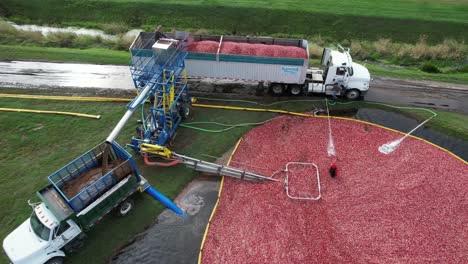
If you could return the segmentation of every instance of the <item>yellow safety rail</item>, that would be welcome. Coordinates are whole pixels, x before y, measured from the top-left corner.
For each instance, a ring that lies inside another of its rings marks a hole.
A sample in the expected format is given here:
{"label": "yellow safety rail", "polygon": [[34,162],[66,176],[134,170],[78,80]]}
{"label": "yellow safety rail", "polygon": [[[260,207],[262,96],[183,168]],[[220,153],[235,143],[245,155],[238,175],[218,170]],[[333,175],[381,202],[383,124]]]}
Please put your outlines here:
{"label": "yellow safety rail", "polygon": [[169,106],[172,106],[173,103],[175,98],[175,87],[174,82],[175,78],[173,70],[171,73],[172,77],[171,79],[172,85],[170,89],[170,95]]}

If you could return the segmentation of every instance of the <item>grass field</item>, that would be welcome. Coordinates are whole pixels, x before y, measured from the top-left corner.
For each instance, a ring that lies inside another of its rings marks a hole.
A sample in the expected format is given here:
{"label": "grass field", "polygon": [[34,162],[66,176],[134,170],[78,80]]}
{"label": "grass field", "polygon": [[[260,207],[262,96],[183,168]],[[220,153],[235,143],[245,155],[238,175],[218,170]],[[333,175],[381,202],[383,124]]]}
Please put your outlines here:
{"label": "grass field", "polygon": [[370,63],[365,63],[366,68],[368,68],[369,72],[374,76],[389,77],[401,79],[424,80],[433,81],[437,81],[451,83],[468,84],[468,73],[428,73],[423,71],[416,67],[399,67],[394,69],[390,69],[387,67]]}
{"label": "grass field", "polygon": [[332,40],[355,39],[375,40],[384,37],[403,42],[416,42],[421,34],[428,35],[428,42],[439,42],[446,38],[461,40],[466,38],[466,28],[468,24],[468,6],[464,0],[454,1],[389,0],[384,2],[371,0],[347,1],[332,1],[322,0],[308,1],[292,0],[286,1],[260,0],[250,1],[246,0],[234,1],[197,1],[183,0],[161,1],[139,0],[134,1],[122,0],[78,0],[74,1],[52,0],[4,0],[0,6],[0,14],[15,22],[28,23],[66,25],[79,25],[89,27],[100,27],[104,24],[119,23],[133,27],[142,27],[152,30],[158,23],[168,28],[192,30],[207,30],[224,34],[290,36],[321,36]]}
{"label": "grass field", "polygon": [[[31,211],[26,200],[39,201],[34,193],[47,184],[47,176],[79,155],[103,141],[125,111],[125,103],[96,103],[86,102],[76,103],[51,101],[0,99],[2,107],[58,110],[90,113],[103,115],[100,120],[49,115],[39,115],[19,113],[0,113],[0,144],[3,148],[0,152],[0,170],[2,174],[0,185],[4,191],[0,192],[0,238],[2,239],[30,215]],[[90,232],[86,245],[83,249],[69,259],[71,263],[104,263],[107,258],[111,256],[113,251],[127,242],[137,233],[142,231],[153,222],[155,217],[164,209],[159,203],[144,195],[138,195],[135,210],[126,218],[107,217]],[[201,154],[220,156],[229,149],[248,128],[232,129],[229,133],[217,134],[209,134],[181,128],[179,130],[174,150],[203,159],[207,158]],[[182,166],[165,169],[144,166],[138,158],[139,171],[160,191],[172,198],[197,174]],[[272,114],[260,114],[252,116],[248,113],[236,113],[229,116],[231,122],[258,121],[267,119]],[[198,120],[209,120],[214,121],[228,117],[218,111],[202,111],[195,111],[194,118]],[[137,116],[125,128],[118,140],[123,145],[129,141],[133,133]],[[1,257],[0,262],[6,263],[6,257]]]}
{"label": "grass field", "polygon": [[[47,176],[74,158],[103,141],[125,111],[125,103],[66,102],[45,100],[7,99],[0,99],[1,107],[41,109],[82,112],[103,115],[100,120],[62,116],[0,112],[0,144],[2,148],[0,152],[0,169],[2,173],[0,184],[4,191],[0,192],[0,238],[3,238],[30,215],[31,211],[26,200],[38,201],[35,192],[47,184]],[[69,263],[103,263],[112,255],[115,250],[126,243],[136,234],[152,224],[155,218],[163,209],[159,203],[144,195],[138,195],[135,210],[126,218],[107,217],[90,232],[86,245],[83,249],[69,258]],[[202,159],[207,159],[202,153],[219,157],[231,147],[250,128],[241,126],[224,133],[206,133],[185,128],[180,128],[173,149],[178,152]],[[177,194],[196,174],[183,166],[172,168],[157,168],[144,166],[137,156],[137,164],[140,171],[154,186],[173,199]],[[231,124],[262,121],[274,117],[272,113],[257,113],[195,108],[191,121],[213,121]],[[443,112],[439,112],[445,118],[435,120],[429,124],[435,128],[468,139],[468,116]],[[283,105],[275,107],[297,111],[304,111],[313,109],[315,105],[309,102]],[[127,125],[118,140],[122,145],[129,141],[134,129],[136,117]],[[369,106],[364,103],[358,103],[352,107]],[[0,263],[6,263],[6,258],[0,258]]]}
{"label": "grass field", "polygon": [[[271,0],[207,1],[173,0],[165,1],[143,0],[4,0],[0,5],[0,16],[19,23],[46,24],[60,26],[79,26],[97,28],[116,33],[133,28],[141,28],[145,30],[153,30],[156,25],[161,24],[167,29],[189,30],[198,33],[221,34],[254,35],[305,38],[310,40],[313,59],[321,55],[321,47],[338,43],[351,47],[351,55],[357,60],[368,60],[374,63],[367,65],[373,75],[399,78],[460,83],[468,83],[466,68],[467,46],[465,41],[468,24],[468,6],[464,0],[439,1],[433,0],[399,0],[379,1],[365,0],[336,2],[324,0],[305,1],[293,0],[275,1]],[[12,60],[16,59],[98,63],[103,64],[126,64],[128,60],[124,52],[113,51],[109,49],[125,50],[130,41],[121,39],[117,43],[63,34],[57,34],[56,38],[17,32],[3,23],[4,38],[0,47],[0,60]],[[421,71],[424,64],[433,65],[440,73],[429,73]],[[54,49],[55,46],[71,48],[72,49]],[[48,48],[32,47],[43,46]]]}
{"label": "grass field", "polygon": [[0,45],[0,60],[27,60],[42,61],[65,62],[77,62],[99,64],[116,64],[127,65],[130,59],[129,53],[125,51],[117,51],[113,50],[96,48],[88,49],[77,49],[63,48],[41,47],[27,46],[5,45]]}

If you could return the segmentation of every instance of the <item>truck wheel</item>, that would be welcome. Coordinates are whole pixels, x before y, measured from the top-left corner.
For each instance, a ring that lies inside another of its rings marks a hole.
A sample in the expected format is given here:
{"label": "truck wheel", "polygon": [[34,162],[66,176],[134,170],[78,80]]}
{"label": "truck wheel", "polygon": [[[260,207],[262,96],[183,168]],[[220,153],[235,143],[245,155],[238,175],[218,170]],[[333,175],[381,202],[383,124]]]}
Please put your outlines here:
{"label": "truck wheel", "polygon": [[181,106],[180,110],[180,114],[182,118],[182,119],[186,119],[190,116],[191,110],[191,105],[186,103],[185,103]]}
{"label": "truck wheel", "polygon": [[300,85],[291,85],[290,87],[290,91],[291,95],[296,96],[298,96],[302,94],[302,89]]}
{"label": "truck wheel", "polygon": [[271,86],[271,90],[273,94],[273,95],[277,95],[278,96],[283,94],[284,92],[284,85],[282,84],[276,83],[278,84],[274,84]]}
{"label": "truck wheel", "polygon": [[125,200],[117,206],[116,210],[116,214],[119,216],[124,216],[128,214],[133,208],[134,204],[134,201],[130,198],[128,198]]}
{"label": "truck wheel", "polygon": [[347,99],[351,100],[355,100],[359,98],[360,96],[360,91],[356,89],[352,89],[347,92],[346,93],[345,95]]}
{"label": "truck wheel", "polygon": [[46,262],[46,264],[63,264],[64,262],[64,258],[62,257],[55,257],[51,259]]}

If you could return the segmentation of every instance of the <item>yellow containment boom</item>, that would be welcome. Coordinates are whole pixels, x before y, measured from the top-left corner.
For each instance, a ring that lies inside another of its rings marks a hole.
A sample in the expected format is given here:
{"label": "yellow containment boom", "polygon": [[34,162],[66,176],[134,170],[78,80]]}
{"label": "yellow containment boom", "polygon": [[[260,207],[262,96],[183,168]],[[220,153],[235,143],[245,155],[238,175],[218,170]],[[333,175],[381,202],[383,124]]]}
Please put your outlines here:
{"label": "yellow containment boom", "polygon": [[96,119],[100,119],[101,115],[93,115],[80,113],[70,112],[56,111],[40,110],[26,109],[6,108],[0,108],[0,111],[13,112],[28,113],[47,114],[66,115],[70,116],[83,117]]}

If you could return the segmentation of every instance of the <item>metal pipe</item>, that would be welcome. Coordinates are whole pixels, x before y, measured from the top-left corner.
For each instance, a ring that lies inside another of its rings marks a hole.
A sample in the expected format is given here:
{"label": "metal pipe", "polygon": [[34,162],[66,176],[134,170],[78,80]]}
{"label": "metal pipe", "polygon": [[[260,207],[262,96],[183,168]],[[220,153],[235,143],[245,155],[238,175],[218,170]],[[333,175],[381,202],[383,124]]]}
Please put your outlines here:
{"label": "metal pipe", "polygon": [[141,105],[146,100],[146,96],[153,87],[155,85],[150,83],[146,85],[146,86],[139,94],[131,104],[128,109],[124,115],[109,135],[106,140],[106,142],[110,143],[114,142],[116,138],[119,134],[125,125],[131,117],[137,106]]}
{"label": "metal pipe", "polygon": [[167,197],[163,194],[156,190],[154,187],[150,186],[146,189],[145,188],[145,192],[155,199],[160,202],[169,209],[171,210],[177,214],[183,217],[185,217],[185,213],[173,202]]}
{"label": "metal pipe", "polygon": [[187,166],[195,170],[219,175],[223,175],[238,178],[244,178],[248,180],[256,181],[260,180],[279,181],[279,180],[268,177],[254,173],[238,169],[231,167],[208,162],[196,159],[182,155],[173,153],[174,157],[178,158]]}

